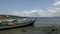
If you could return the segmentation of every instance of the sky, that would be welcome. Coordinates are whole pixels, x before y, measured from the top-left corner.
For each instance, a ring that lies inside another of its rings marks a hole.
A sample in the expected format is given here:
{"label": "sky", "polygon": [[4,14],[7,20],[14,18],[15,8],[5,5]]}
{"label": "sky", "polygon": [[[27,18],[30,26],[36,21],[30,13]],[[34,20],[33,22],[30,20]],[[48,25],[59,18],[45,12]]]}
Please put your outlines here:
{"label": "sky", "polygon": [[0,0],[0,14],[6,14],[11,15],[15,15],[27,17],[55,17],[60,16],[60,0]]}

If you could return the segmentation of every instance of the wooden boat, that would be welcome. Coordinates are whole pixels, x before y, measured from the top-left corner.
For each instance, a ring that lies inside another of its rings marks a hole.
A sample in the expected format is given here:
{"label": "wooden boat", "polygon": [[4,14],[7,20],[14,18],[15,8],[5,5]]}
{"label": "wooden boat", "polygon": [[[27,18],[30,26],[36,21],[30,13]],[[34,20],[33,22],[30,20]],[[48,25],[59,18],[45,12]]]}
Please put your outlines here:
{"label": "wooden boat", "polygon": [[[0,19],[0,29],[4,29],[11,28],[23,27],[24,26],[33,25],[33,24],[36,20],[35,19],[25,18],[22,19],[18,18],[19,19],[15,18],[9,18],[11,17],[7,18],[5,17],[8,15],[2,15],[5,16],[3,20],[3,18]],[[10,16],[10,15],[9,14],[9,16]],[[2,16],[1,15],[1,17],[2,17]]]}

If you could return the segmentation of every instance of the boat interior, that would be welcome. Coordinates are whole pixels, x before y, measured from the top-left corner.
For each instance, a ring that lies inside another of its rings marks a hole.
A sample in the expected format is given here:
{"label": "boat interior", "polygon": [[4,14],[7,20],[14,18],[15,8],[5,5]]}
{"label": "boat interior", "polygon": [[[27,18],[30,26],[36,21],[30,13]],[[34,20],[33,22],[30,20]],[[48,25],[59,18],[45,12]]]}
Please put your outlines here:
{"label": "boat interior", "polygon": [[2,26],[10,25],[8,26],[13,25],[24,24],[25,23],[33,21],[28,19],[27,18],[25,19],[16,19],[21,17],[17,16],[9,15],[0,15],[0,26],[4,25]]}

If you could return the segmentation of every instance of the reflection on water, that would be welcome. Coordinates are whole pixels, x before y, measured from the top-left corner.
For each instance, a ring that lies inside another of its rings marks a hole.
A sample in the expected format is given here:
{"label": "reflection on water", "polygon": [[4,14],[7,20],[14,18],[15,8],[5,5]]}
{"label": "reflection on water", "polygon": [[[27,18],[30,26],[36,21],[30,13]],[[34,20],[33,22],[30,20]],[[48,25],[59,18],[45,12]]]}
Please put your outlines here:
{"label": "reflection on water", "polygon": [[31,30],[35,27],[33,26],[27,26],[25,27],[17,28],[5,30],[1,30],[0,33],[1,34],[5,34],[3,33],[8,34],[26,34],[24,33],[28,34],[28,31],[30,34],[29,30]]}
{"label": "reflection on water", "polygon": [[[35,25],[23,27],[11,29],[4,30],[0,30],[0,34],[60,34],[60,30],[56,31],[52,31],[52,32],[46,29],[49,29],[47,28],[45,26],[50,24],[51,26],[50,22],[51,23],[55,23],[53,22],[58,23],[59,22],[57,18],[57,21],[56,19],[52,20],[46,19],[41,20],[43,19],[39,20],[38,20],[33,24]],[[49,24],[47,24],[48,22]],[[43,25],[44,27],[42,27]]]}
{"label": "reflection on water", "polygon": [[4,30],[0,30],[0,34],[59,34],[59,31],[57,31],[51,32],[47,31],[47,28],[41,27],[30,26],[26,26],[26,27],[17,28]]}

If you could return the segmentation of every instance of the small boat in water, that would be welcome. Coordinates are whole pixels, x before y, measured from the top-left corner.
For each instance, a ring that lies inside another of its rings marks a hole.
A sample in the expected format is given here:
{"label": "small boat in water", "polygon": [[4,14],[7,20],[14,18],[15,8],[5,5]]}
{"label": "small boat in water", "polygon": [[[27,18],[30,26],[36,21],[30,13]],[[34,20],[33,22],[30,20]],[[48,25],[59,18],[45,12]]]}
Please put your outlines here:
{"label": "small boat in water", "polygon": [[[0,20],[0,29],[7,29],[7,28],[16,28],[16,27],[23,27],[23,26],[33,25],[34,22],[35,22],[35,19],[30,19],[30,18],[22,18],[22,19],[19,18],[19,19],[18,18],[9,18],[12,17],[9,15],[8,16],[10,16],[11,17],[5,18],[7,15],[0,16],[0,17],[2,17]],[[3,17],[3,16],[5,16],[5,17]],[[4,19],[3,19],[4,18]]]}

